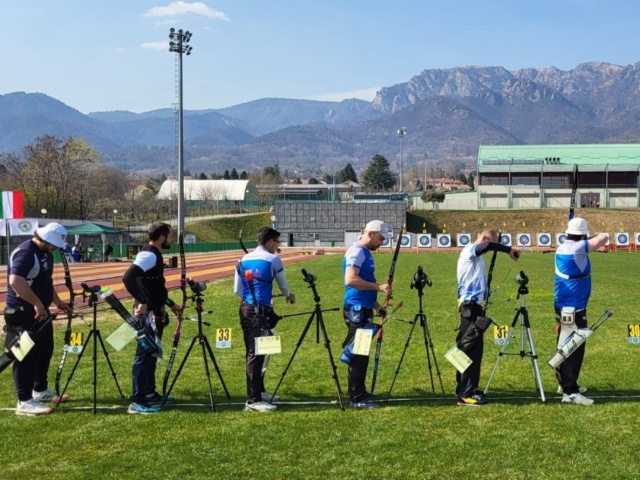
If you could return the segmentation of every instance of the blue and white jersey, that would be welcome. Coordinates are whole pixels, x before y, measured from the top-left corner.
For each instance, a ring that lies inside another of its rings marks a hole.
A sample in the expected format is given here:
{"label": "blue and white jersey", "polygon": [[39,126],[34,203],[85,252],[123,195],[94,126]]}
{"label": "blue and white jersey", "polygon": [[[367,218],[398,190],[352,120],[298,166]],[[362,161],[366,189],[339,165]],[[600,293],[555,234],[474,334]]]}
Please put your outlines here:
{"label": "blue and white jersey", "polygon": [[583,309],[587,307],[588,302],[591,292],[591,270],[590,261],[588,255],[589,249],[588,240],[583,240],[575,241],[567,240],[557,247],[555,258],[555,294],[554,303],[556,307],[574,307],[577,309]]}
{"label": "blue and white jersey", "polygon": [[284,273],[283,263],[280,257],[276,254],[272,254],[262,246],[258,246],[257,248],[243,257],[239,264],[235,274],[234,293],[247,303],[254,304],[254,301],[250,286],[245,276],[245,272],[251,271],[253,279],[251,283],[255,294],[255,300],[258,305],[266,305],[270,306],[272,303],[272,290],[274,280],[278,285],[280,290],[285,297],[289,295],[289,288]]}
{"label": "blue and white jersey", "polygon": [[485,262],[483,257],[477,254],[477,249],[478,245],[475,242],[464,247],[459,257],[457,265],[458,295],[458,301],[461,303],[471,301],[478,303],[484,302],[487,297],[485,271]]}
{"label": "blue and white jersey", "polygon": [[[369,249],[359,243],[355,243],[347,250],[343,259],[343,279],[348,267],[356,267],[359,271],[359,277],[368,282],[376,283],[374,261]],[[362,290],[346,285],[345,292],[344,305],[358,305],[367,308],[373,308],[377,300],[377,290]]]}

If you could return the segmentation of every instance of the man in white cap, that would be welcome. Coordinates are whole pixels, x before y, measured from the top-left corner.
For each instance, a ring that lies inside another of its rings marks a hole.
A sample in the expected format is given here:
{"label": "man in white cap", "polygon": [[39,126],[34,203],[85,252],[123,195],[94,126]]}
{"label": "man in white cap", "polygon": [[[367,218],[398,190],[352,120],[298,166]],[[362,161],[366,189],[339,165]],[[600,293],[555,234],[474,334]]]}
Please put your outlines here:
{"label": "man in white cap", "polygon": [[[59,223],[50,223],[37,229],[33,238],[22,243],[11,253],[8,265],[8,283],[5,313],[7,327],[6,348],[25,330],[31,332],[40,329],[39,322],[45,321],[49,315],[48,308],[52,303],[61,310],[67,311],[69,306],[59,298],[53,286],[53,251],[64,247],[67,230]],[[70,399],[66,395],[61,398],[48,388],[47,375],[54,347],[52,323],[48,323],[35,334],[31,336],[35,344],[22,361],[14,361],[13,366],[13,376],[18,402],[15,414],[30,416],[48,414],[53,410],[40,402],[64,402]]]}
{"label": "man in white cap", "polygon": [[[591,292],[591,268],[588,254],[605,245],[608,238],[603,232],[589,239],[589,231],[587,223],[584,219],[576,217],[570,220],[566,231],[567,239],[557,247],[555,258],[555,284],[554,305],[556,317],[558,324],[558,346],[573,330],[587,327],[587,306]],[[563,396],[561,402],[584,405],[590,405],[595,402],[581,394],[587,389],[581,387],[577,384],[585,352],[585,344],[583,344],[556,369],[556,374]]]}
{"label": "man in white cap", "polygon": [[[378,284],[375,277],[374,261],[371,252],[376,250],[386,241],[391,238],[387,224],[379,220],[373,220],[366,225],[362,237],[346,251],[343,261],[343,268],[345,287],[345,292],[343,314],[349,328],[347,336],[343,343],[343,347],[347,347],[355,337],[357,330],[372,323],[374,313],[380,310],[381,304],[376,300],[379,292],[391,294],[391,284],[386,283]],[[369,360],[369,356],[357,355],[346,357],[348,361],[348,387],[351,408],[360,409],[370,409],[380,407],[377,403],[372,402],[366,389],[365,382]]]}

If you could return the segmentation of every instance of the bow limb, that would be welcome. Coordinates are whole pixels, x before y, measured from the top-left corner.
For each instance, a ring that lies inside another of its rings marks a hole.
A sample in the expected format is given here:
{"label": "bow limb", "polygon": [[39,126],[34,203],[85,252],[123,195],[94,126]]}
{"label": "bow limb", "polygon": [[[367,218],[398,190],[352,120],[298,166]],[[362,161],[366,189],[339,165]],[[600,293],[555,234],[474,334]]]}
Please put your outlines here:
{"label": "bow limb", "polygon": [[71,339],[73,311],[76,296],[81,294],[74,291],[69,265],[64,252],[60,249],[60,254],[64,272],[64,283],[69,292],[69,299],[67,313],[67,323],[64,338],[64,346],[60,362],[56,373],[55,382],[55,390],[58,395],[60,392],[60,382],[62,371],[64,367]]}
{"label": "bow limb", "polygon": [[[492,256],[489,268],[487,275],[487,296],[485,300],[485,313],[489,306],[491,294],[492,293],[491,286],[493,277],[493,273],[497,259],[497,255],[498,251],[494,249]],[[500,229],[498,232],[498,242],[502,241],[501,240],[502,232]]]}
{"label": "bow limb", "polygon": [[242,236],[243,231],[244,230],[240,229],[238,235],[238,239],[241,247],[245,254],[249,253],[243,241]]}
{"label": "bow limb", "polygon": [[184,235],[182,230],[179,235],[179,252],[181,272],[180,281],[180,289],[182,293],[182,300],[180,312],[177,316],[177,324],[173,339],[172,348],[163,380],[163,395],[167,396],[167,388],[169,379],[173,365],[174,364],[181,333],[181,328],[184,317],[184,311],[188,298],[186,287],[187,283],[186,278],[186,261],[184,247]]}
{"label": "bow limb", "polygon": [[[392,297],[391,288],[387,294],[385,300],[381,306],[381,308],[385,313],[381,320],[377,334],[377,340],[375,353],[371,388],[370,393],[374,393],[381,351],[381,346],[383,339],[383,326],[387,319],[386,312],[390,304]],[[387,280],[387,284],[391,287],[394,279],[394,274],[401,246],[403,232],[401,227],[397,241],[392,260],[389,273]]]}
{"label": "bow limb", "polygon": [[572,188],[570,200],[569,217],[568,215],[569,220],[573,219],[575,212],[576,196],[578,185],[578,166],[577,163],[574,167],[574,171],[573,174],[574,176]]}

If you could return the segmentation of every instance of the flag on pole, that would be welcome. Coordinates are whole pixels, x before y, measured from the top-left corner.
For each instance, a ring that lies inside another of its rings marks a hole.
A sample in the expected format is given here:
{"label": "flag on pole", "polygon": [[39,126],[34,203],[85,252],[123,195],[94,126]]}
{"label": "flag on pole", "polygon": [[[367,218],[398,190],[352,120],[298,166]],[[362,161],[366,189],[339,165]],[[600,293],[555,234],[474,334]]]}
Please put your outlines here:
{"label": "flag on pole", "polygon": [[22,191],[3,191],[2,193],[0,209],[0,218],[7,219],[20,219],[24,217],[24,199]]}
{"label": "flag on pole", "polygon": [[25,218],[21,219],[10,219],[8,220],[0,219],[0,236],[6,236],[8,226],[9,234],[10,236],[31,235],[35,234],[35,230],[40,226],[37,218]]}

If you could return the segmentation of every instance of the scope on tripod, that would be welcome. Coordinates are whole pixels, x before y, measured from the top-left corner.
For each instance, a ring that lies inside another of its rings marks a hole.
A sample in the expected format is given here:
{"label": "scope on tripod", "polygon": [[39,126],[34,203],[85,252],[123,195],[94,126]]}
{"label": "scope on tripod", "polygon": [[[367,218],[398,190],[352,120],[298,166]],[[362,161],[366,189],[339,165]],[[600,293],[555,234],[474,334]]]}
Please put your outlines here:
{"label": "scope on tripod", "polygon": [[303,280],[308,283],[313,283],[316,281],[317,277],[317,276],[313,274],[309,274],[305,269],[302,269],[301,271],[303,275]]}
{"label": "scope on tripod", "polygon": [[524,272],[522,270],[515,276],[514,281],[520,285],[525,286],[529,283],[529,279]]}
{"label": "scope on tripod", "polygon": [[187,277],[187,283],[194,294],[199,294],[207,289],[207,284],[204,282],[200,281],[196,281],[193,279],[189,277],[188,279]]}
{"label": "scope on tripod", "polygon": [[424,289],[425,285],[431,287],[432,283],[428,277],[428,276],[423,270],[423,266],[417,266],[417,272],[415,273],[410,286],[411,289],[415,288],[419,290]]}

